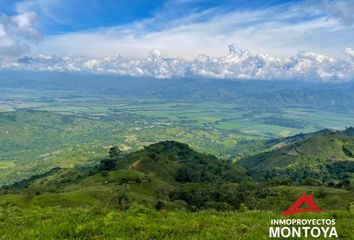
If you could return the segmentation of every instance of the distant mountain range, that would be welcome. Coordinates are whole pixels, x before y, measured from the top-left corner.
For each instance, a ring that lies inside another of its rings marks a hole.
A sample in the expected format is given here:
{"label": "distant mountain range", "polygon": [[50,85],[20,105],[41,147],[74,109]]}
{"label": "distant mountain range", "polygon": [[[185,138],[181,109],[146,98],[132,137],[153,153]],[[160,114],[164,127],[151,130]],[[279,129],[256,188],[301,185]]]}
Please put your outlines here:
{"label": "distant mountain range", "polygon": [[326,83],[298,81],[274,81],[240,80],[236,81],[224,80],[191,78],[161,79],[129,77],[122,77],[111,75],[100,75],[85,73],[53,72],[43,72],[9,71],[1,70],[0,85],[4,88],[21,88],[41,90],[68,90],[81,93],[91,93],[117,95],[124,97],[158,97],[168,99],[199,100],[205,100],[235,102],[241,105],[248,106],[262,105],[265,108],[270,107],[293,106],[302,106],[340,112],[354,112],[354,82],[340,83]]}

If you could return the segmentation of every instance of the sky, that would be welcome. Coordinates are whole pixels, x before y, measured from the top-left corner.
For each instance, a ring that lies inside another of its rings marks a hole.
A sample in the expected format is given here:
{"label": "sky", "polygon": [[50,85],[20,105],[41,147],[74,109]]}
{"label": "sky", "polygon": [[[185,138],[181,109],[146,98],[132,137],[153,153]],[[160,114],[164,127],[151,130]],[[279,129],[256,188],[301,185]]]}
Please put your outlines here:
{"label": "sky", "polygon": [[258,0],[251,1],[241,0],[133,0],[0,0],[0,68],[72,71],[96,71],[125,75],[165,77],[182,77],[190,74],[205,77],[255,79],[260,78],[268,79],[283,78],[319,79],[326,81],[347,81],[353,79],[354,37],[354,0],[308,0],[304,1]]}

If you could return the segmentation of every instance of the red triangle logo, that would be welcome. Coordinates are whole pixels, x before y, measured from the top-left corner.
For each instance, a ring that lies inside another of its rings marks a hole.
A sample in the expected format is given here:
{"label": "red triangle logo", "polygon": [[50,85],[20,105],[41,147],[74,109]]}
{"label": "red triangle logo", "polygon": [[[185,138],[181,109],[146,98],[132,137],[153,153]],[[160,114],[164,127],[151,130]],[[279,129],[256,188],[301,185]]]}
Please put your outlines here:
{"label": "red triangle logo", "polygon": [[[284,216],[286,216],[298,213],[309,212],[323,212],[326,210],[323,210],[317,207],[317,206],[312,200],[313,196],[311,194],[308,196],[307,197],[304,193],[298,200],[285,211],[282,212]],[[306,208],[300,208],[301,205],[305,203],[308,207]]]}

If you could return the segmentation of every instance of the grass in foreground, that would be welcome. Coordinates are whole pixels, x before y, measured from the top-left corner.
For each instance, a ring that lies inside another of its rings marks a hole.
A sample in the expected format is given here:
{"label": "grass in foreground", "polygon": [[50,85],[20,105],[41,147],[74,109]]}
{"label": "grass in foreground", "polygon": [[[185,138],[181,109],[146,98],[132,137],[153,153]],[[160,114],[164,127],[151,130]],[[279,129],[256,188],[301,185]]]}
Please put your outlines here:
{"label": "grass in foreground", "polygon": [[[279,213],[262,211],[228,212],[203,211],[194,213],[183,211],[157,211],[151,208],[135,205],[125,212],[115,211],[95,208],[91,209],[51,207],[41,208],[37,207],[25,208],[12,207],[0,208],[0,233],[1,239],[74,239],[219,239],[253,239],[268,239],[268,229],[271,218],[282,218]],[[331,211],[331,212],[300,215],[296,215],[295,218],[335,218],[337,231],[340,239],[347,240],[354,239],[354,214],[347,211]]]}

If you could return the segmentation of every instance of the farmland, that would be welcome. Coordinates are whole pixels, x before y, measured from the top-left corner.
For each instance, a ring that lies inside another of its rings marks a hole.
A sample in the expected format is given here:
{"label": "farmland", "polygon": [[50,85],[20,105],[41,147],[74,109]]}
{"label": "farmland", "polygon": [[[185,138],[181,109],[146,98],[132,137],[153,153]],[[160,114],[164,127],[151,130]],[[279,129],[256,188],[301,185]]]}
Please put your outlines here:
{"label": "farmland", "polygon": [[196,101],[188,99],[167,100],[156,97],[121,97],[114,95],[79,93],[71,91],[38,91],[26,89],[0,89],[0,184],[5,184],[36,174],[47,171],[54,167],[71,167],[89,162],[93,163],[105,155],[109,146],[116,145],[125,151],[133,151],[139,149],[148,144],[168,139],[187,143],[197,151],[210,153],[222,158],[235,160],[242,156],[263,151],[265,147],[263,143],[266,139],[276,138],[314,131],[325,128],[344,128],[352,125],[354,114],[346,113],[325,111],[314,108],[275,106],[272,110],[263,108],[252,103],[247,107],[236,102],[218,101]]}

